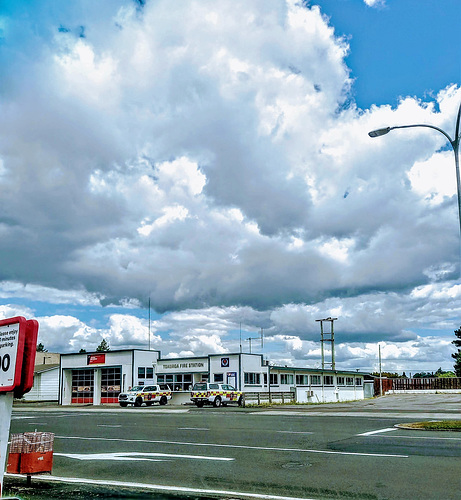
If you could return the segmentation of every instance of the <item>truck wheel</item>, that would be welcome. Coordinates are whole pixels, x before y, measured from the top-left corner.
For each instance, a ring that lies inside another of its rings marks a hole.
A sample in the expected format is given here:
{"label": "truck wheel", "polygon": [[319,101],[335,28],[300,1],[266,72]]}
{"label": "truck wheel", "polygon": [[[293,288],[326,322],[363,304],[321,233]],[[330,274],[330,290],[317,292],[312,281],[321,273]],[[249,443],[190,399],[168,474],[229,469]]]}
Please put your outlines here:
{"label": "truck wheel", "polygon": [[214,407],[220,407],[221,405],[221,398],[218,396],[217,396],[214,401],[213,404]]}
{"label": "truck wheel", "polygon": [[143,401],[141,397],[137,397],[134,403],[135,408],[136,407],[138,407],[142,406]]}
{"label": "truck wheel", "polygon": [[120,406],[123,407],[127,407],[128,403],[124,402],[120,402]]}
{"label": "truck wheel", "polygon": [[238,401],[238,406],[244,406],[244,400],[243,396],[240,396],[239,400]]}
{"label": "truck wheel", "polygon": [[204,406],[204,402],[202,401],[196,401],[196,403],[195,403],[197,407],[202,408]]}
{"label": "truck wheel", "polygon": [[167,403],[167,398],[166,396],[162,396],[159,403],[161,405],[166,405]]}

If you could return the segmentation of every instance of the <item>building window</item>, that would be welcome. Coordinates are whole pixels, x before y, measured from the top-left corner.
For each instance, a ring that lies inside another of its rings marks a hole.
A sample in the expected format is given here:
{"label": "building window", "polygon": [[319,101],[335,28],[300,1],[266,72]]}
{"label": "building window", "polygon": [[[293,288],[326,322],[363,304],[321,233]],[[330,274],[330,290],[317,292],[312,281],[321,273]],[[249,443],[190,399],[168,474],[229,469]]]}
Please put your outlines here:
{"label": "building window", "polygon": [[224,374],[222,373],[215,373],[214,376],[214,382],[221,383],[223,383],[224,379]]}
{"label": "building window", "polygon": [[244,375],[244,383],[248,385],[259,385],[260,383],[260,373],[255,373],[245,372]]}
{"label": "building window", "polygon": [[145,367],[138,367],[138,379],[142,379],[146,377],[146,371]]}
{"label": "building window", "polygon": [[351,386],[354,385],[354,378],[352,377],[346,377],[346,384],[347,386]]}
{"label": "building window", "polygon": [[345,378],[343,377],[337,377],[337,385],[343,385],[341,386],[345,385]]}
{"label": "building window", "polygon": [[319,375],[311,375],[311,384],[314,385],[321,385],[321,376]]}
{"label": "building window", "polygon": [[278,374],[273,373],[275,374],[270,374],[270,384],[273,385],[278,385]]}
{"label": "building window", "polygon": [[331,375],[328,375],[324,376],[324,385],[333,385],[333,376]]}
{"label": "building window", "polygon": [[361,386],[362,384],[362,378],[356,378],[355,381],[356,386]]}
{"label": "building window", "polygon": [[293,384],[293,382],[294,378],[292,374],[281,374],[280,377],[280,383],[283,384]]}
{"label": "building window", "polygon": [[146,370],[146,378],[149,379],[153,379],[154,375],[154,372],[153,367],[147,367]]}
{"label": "building window", "polygon": [[296,385],[308,385],[308,375],[296,375]]}
{"label": "building window", "polygon": [[267,385],[267,373],[264,373],[263,376],[263,384],[266,385]]}

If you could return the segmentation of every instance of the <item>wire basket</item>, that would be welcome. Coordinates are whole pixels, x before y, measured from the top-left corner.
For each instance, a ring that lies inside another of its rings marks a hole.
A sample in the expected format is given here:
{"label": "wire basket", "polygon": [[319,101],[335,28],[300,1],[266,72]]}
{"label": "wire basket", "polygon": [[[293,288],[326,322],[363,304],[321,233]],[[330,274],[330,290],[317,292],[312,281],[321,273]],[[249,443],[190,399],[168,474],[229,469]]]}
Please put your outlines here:
{"label": "wire basket", "polygon": [[23,454],[32,453],[44,453],[53,451],[54,437],[54,433],[46,432],[25,432],[27,433],[12,434],[10,438],[10,453],[19,453]]}

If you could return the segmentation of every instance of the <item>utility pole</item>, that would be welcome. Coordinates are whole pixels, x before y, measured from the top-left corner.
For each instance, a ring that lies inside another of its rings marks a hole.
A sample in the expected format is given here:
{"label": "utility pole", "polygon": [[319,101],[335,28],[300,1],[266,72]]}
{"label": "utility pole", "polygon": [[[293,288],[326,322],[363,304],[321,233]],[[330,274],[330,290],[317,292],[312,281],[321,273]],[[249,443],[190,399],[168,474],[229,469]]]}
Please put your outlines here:
{"label": "utility pole", "polygon": [[383,394],[382,379],[382,373],[381,354],[381,348],[380,344],[378,344],[379,350],[379,369],[380,387],[380,396],[384,395]]}
{"label": "utility pole", "polygon": [[[335,370],[335,361],[334,338],[334,323],[338,318],[327,317],[329,318],[315,320],[320,323],[321,333],[321,349],[322,367],[322,371],[325,367],[324,342],[331,342],[331,361],[330,365],[332,370]],[[323,322],[330,322],[330,332],[324,332]]]}

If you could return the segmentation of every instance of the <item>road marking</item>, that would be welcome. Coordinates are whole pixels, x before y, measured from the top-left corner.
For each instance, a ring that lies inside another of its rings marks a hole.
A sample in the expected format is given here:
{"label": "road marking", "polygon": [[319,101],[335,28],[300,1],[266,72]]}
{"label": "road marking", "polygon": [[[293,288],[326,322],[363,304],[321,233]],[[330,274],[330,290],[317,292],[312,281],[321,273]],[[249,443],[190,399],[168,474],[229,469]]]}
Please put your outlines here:
{"label": "road marking", "polygon": [[[224,490],[203,489],[186,487],[159,485],[142,483],[115,481],[99,480],[91,479],[35,475],[33,481],[76,483],[106,486],[135,488],[160,492],[171,492],[180,493],[216,495],[232,498],[247,498],[265,500],[315,500],[307,497],[289,497],[266,494],[248,493]],[[23,478],[23,475],[17,474],[6,473],[5,476],[19,478]]]}
{"label": "road marking", "polygon": [[161,459],[143,458],[144,457],[159,457],[168,459],[177,458],[194,459],[218,461],[231,461],[235,460],[234,458],[220,457],[215,457],[195,455],[168,454],[164,453],[137,452],[117,452],[113,453],[82,454],[54,453],[54,456],[62,456],[79,460],[106,460],[129,461],[162,461]]}
{"label": "road marking", "polygon": [[183,428],[178,428],[178,430],[192,430],[205,431],[209,431],[209,428],[203,428],[187,427],[181,427]]}
{"label": "road marking", "polygon": [[116,425],[102,424],[101,424],[96,425],[99,427],[119,428],[123,426],[120,425]]}
{"label": "road marking", "polygon": [[365,432],[366,433],[357,434],[357,436],[369,436],[381,433],[383,433],[397,430],[397,428],[393,427],[391,428],[386,428],[373,431]]}
{"label": "road marking", "polygon": [[279,433],[294,434],[313,434],[313,432],[303,431],[275,431]]}
{"label": "road marking", "polygon": [[191,446],[213,447],[224,448],[243,449],[248,450],[248,449],[264,451],[298,452],[324,454],[339,455],[376,457],[381,458],[409,458],[409,455],[386,454],[350,452],[346,452],[326,450],[321,450],[301,448],[290,448],[262,447],[242,445],[207,443],[184,442],[155,440],[133,440],[117,438],[84,437],[76,436],[59,436],[55,435],[55,439],[67,439],[105,441],[112,441],[134,443],[167,444]]}

